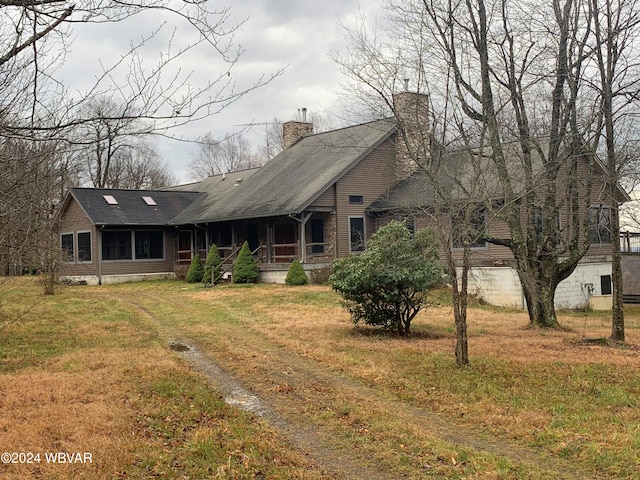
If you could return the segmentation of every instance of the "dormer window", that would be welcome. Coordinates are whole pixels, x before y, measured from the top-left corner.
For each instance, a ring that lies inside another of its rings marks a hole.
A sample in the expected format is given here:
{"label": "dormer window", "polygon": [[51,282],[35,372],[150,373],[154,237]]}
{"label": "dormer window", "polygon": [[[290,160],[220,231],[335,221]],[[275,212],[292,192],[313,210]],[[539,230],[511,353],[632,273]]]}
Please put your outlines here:
{"label": "dormer window", "polygon": [[157,204],[155,200],[152,197],[148,196],[143,196],[142,198],[145,203],[149,206],[157,206]]}
{"label": "dormer window", "polygon": [[119,204],[115,197],[111,195],[103,195],[103,197],[107,204],[112,205],[117,205]]}

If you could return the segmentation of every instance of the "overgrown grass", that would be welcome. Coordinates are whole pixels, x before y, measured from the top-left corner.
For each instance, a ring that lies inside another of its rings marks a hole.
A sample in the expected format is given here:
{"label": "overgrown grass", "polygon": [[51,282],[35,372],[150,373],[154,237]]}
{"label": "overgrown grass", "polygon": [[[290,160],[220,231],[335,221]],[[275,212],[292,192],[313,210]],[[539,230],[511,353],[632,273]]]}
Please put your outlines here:
{"label": "overgrown grass", "polygon": [[[626,309],[628,348],[582,343],[581,339],[606,336],[611,328],[606,314],[561,312],[562,331],[528,330],[525,312],[474,305],[469,312],[471,366],[457,368],[453,354],[452,312],[444,292],[414,321],[414,337],[404,339],[366,327],[354,328],[338,297],[326,287],[222,286],[207,289],[178,282],[152,282],[104,287],[68,287],[55,297],[41,297],[39,284],[21,280],[8,308],[17,311],[34,304],[26,317],[0,331],[0,444],[8,451],[93,451],[93,465],[46,466],[0,465],[0,476],[19,478],[321,478],[326,478],[274,433],[252,417],[226,405],[211,387],[168,350],[160,328],[135,306],[142,306],[170,328],[191,340],[262,395],[277,401],[282,413],[310,430],[324,429],[338,447],[366,464],[372,460],[400,478],[456,478],[511,479],[579,478],[582,471],[596,478],[638,478],[640,461],[640,362],[637,345],[640,309]],[[573,476],[528,458],[518,460],[518,452],[507,454],[513,446],[531,449],[542,458],[565,460]],[[493,450],[468,443],[465,434],[503,445]],[[448,421],[428,428],[430,412]],[[283,365],[294,357],[308,362],[290,369]],[[328,383],[327,378],[347,378],[349,383]],[[412,410],[428,415],[417,423]]]}
{"label": "overgrown grass", "polygon": [[[83,287],[62,289],[55,297],[42,297],[40,285],[28,278],[12,282],[11,310],[22,311],[23,307],[35,305],[20,321],[12,322],[0,332],[0,444],[2,452],[29,452],[40,455],[38,462],[27,464],[0,463],[0,477],[10,479],[45,478],[49,479],[162,478],[174,479],[193,478],[289,478],[289,472],[296,478],[324,479],[330,478],[295,452],[275,433],[248,415],[226,405],[200,375],[194,373],[174,354],[168,350],[155,325],[138,312],[119,301],[117,289]],[[91,454],[91,463],[47,464],[44,454],[53,452],[87,452]]]}

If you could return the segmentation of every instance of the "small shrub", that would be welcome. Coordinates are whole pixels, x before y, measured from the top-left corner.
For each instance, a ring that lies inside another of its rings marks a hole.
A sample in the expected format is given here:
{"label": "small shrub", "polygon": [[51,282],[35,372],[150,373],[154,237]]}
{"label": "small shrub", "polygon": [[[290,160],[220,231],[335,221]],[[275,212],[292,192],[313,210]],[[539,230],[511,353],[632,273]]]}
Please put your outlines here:
{"label": "small shrub", "polygon": [[182,264],[175,266],[174,272],[176,279],[184,281],[186,280],[186,276],[189,268],[189,266]]}
{"label": "small shrub", "polygon": [[206,284],[211,284],[215,285],[220,281],[222,276],[221,269],[221,261],[219,253],[216,245],[212,244],[209,251],[205,262],[204,273],[203,277],[202,282]]}
{"label": "small shrub", "polygon": [[293,286],[298,286],[307,284],[309,280],[304,270],[302,265],[298,259],[295,259],[292,263],[286,276],[285,281],[286,285]]}
{"label": "small shrub", "polygon": [[350,313],[355,325],[361,321],[387,329],[395,328],[401,336],[410,334],[410,323],[426,303],[427,292],[442,283],[444,276],[442,266],[437,263],[436,243],[429,231],[423,231],[413,237],[403,223],[393,221],[381,228],[372,236],[366,249],[361,255],[336,259],[333,263],[333,271],[330,278],[331,287],[342,295],[345,306]]}
{"label": "small shrub", "polygon": [[188,270],[185,278],[186,282],[191,283],[196,283],[201,282],[204,274],[204,268],[200,256],[196,254],[193,258]]}
{"label": "small shrub", "polygon": [[251,253],[248,242],[244,241],[234,265],[233,274],[233,283],[254,283],[257,281],[259,274],[259,269]]}
{"label": "small shrub", "polygon": [[321,267],[323,268],[313,269],[309,271],[309,278],[311,283],[317,285],[329,285],[329,278],[331,274],[331,267]]}

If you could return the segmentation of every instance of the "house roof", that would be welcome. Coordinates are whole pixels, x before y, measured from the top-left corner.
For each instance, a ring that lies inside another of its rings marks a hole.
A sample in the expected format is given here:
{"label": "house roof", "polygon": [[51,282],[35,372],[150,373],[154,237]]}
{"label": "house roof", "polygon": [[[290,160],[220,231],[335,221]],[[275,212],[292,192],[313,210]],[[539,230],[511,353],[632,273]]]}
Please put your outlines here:
{"label": "house roof", "polygon": [[72,188],[67,198],[74,198],[94,225],[123,226],[137,225],[142,226],[158,226],[167,225],[171,219],[202,195],[201,193],[190,191],[131,190],[83,188]]}
{"label": "house roof", "polygon": [[[495,165],[490,156],[490,149],[485,149],[482,155],[466,148],[443,155],[439,162],[431,165],[432,175],[420,170],[393,187],[368,207],[367,211],[372,214],[397,211],[409,211],[413,209],[422,209],[434,204],[436,200],[436,187],[440,188],[446,195],[439,200],[485,200],[489,198],[503,198]],[[505,143],[506,162],[512,187],[516,196],[523,196],[526,192],[526,185],[524,160],[519,142]],[[548,180],[543,170],[545,166],[535,150],[532,156],[533,183],[541,189]],[[618,185],[619,202],[629,201],[628,194]],[[606,173],[605,167],[596,156],[593,166],[602,173]],[[548,147],[545,139],[541,139],[540,144],[543,149]]]}
{"label": "house roof", "polygon": [[[367,208],[367,212],[373,214],[382,212],[420,210],[431,207],[438,201],[445,201],[469,200],[474,198],[485,200],[489,197],[501,197],[495,169],[491,165],[490,159],[486,157],[472,159],[471,153],[462,150],[444,155],[439,162],[434,162],[430,165],[431,173],[420,169],[409,177],[399,182],[376,200]],[[437,197],[438,188],[443,192],[443,196]],[[519,174],[515,172],[514,177]]]}
{"label": "house roof", "polygon": [[395,123],[389,120],[380,120],[368,123],[304,137],[259,169],[229,174],[223,181],[220,175],[206,179],[198,184],[183,187],[205,193],[169,223],[177,225],[214,222],[300,213],[369,153],[395,132]]}

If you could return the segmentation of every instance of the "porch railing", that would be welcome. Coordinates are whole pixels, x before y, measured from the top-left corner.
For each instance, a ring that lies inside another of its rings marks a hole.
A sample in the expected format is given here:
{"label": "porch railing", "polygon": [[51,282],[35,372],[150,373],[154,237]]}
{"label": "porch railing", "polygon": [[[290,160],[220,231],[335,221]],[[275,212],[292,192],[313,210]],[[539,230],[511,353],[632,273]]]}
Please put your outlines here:
{"label": "porch railing", "polygon": [[633,254],[640,255],[640,232],[620,232],[620,238],[621,252],[624,254]]}

